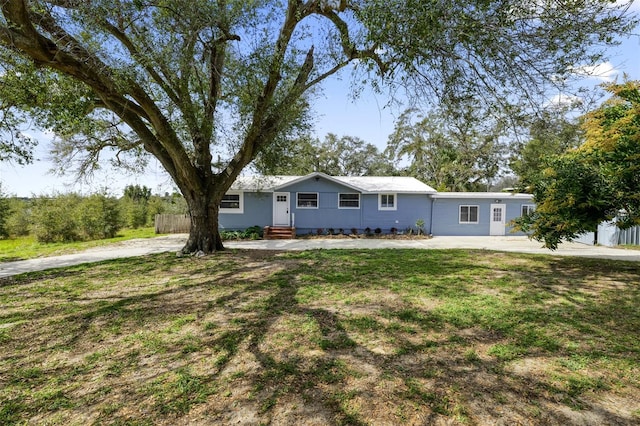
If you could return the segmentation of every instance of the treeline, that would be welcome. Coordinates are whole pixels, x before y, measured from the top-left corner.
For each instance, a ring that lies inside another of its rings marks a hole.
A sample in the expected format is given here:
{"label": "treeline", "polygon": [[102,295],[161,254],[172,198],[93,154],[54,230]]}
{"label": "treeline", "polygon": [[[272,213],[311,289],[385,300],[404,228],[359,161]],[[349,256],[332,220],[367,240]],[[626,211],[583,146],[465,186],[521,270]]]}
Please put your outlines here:
{"label": "treeline", "polygon": [[12,238],[33,235],[37,241],[42,243],[82,241],[115,237],[122,228],[136,228],[152,226],[156,214],[186,214],[187,208],[184,199],[178,194],[153,195],[148,187],[137,185],[130,185],[125,188],[123,196],[116,197],[101,193],[84,196],[73,193],[40,196],[28,199],[4,196],[0,190],[0,238]]}

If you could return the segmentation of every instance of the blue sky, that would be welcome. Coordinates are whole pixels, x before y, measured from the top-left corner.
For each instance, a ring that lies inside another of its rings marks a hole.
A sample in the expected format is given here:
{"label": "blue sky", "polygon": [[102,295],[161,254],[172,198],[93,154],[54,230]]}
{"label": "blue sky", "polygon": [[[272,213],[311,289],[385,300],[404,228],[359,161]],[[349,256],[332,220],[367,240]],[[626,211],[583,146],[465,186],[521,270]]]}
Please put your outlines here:
{"label": "blue sky", "polygon": [[[0,161],[0,180],[3,192],[11,195],[26,196],[69,192],[73,191],[88,194],[107,187],[113,195],[120,196],[125,185],[130,184],[146,185],[155,193],[173,192],[174,186],[155,159],[151,160],[148,170],[144,175],[133,176],[125,174],[121,171],[106,168],[95,176],[90,182],[74,182],[74,176],[56,176],[49,173],[51,165],[46,159],[49,147],[50,136],[33,131],[32,135],[38,139],[40,143],[35,154],[38,161],[26,167]],[[327,133],[355,136],[384,150],[389,135],[393,130],[395,119],[403,110],[386,106],[387,100],[385,96],[366,89],[354,100],[350,93],[349,78],[333,79],[325,83],[324,92],[313,104],[317,119],[315,130],[315,135],[322,140]],[[640,36],[636,35],[622,41],[621,45],[611,50],[609,62],[602,64],[595,72],[598,76],[584,79],[586,84],[595,86],[605,81],[621,80],[624,72],[630,79],[640,80]],[[640,11],[640,4],[636,2],[633,9]]]}

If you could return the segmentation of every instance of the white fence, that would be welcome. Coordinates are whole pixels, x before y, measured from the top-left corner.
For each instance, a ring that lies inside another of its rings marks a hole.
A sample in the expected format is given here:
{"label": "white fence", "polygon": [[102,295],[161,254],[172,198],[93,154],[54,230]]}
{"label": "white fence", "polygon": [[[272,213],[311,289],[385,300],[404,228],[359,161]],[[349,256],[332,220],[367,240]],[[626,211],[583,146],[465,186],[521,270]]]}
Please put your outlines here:
{"label": "white fence", "polygon": [[573,240],[576,242],[592,245],[597,244],[610,247],[620,245],[640,245],[640,226],[637,226],[623,230],[617,228],[613,222],[605,222],[598,225],[597,238],[596,242],[596,234],[592,232],[583,234]]}
{"label": "white fence", "polygon": [[631,228],[623,230],[618,230],[619,234],[618,239],[618,244],[623,245],[640,245],[640,226],[636,226]]}

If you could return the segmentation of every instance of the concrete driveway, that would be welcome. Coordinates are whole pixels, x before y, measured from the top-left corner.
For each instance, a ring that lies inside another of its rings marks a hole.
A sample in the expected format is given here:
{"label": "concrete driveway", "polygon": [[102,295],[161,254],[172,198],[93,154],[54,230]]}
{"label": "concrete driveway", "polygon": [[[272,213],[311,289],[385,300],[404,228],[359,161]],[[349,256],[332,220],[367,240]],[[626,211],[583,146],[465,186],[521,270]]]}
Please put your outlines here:
{"label": "concrete driveway", "polygon": [[[640,261],[640,250],[632,250],[586,245],[578,243],[564,243],[554,252],[542,247],[541,243],[517,236],[502,236],[500,237],[435,237],[431,239],[411,240],[371,239],[361,238],[322,239],[269,240],[247,241],[227,241],[225,247],[232,249],[287,250],[330,249],[367,249],[390,248],[438,249],[464,248],[553,255],[613,259],[632,261]],[[35,271],[119,258],[133,257],[162,252],[176,252],[182,248],[187,238],[186,234],[177,234],[148,239],[135,239],[107,246],[93,248],[82,252],[58,256],[3,263],[0,263],[0,278]]]}

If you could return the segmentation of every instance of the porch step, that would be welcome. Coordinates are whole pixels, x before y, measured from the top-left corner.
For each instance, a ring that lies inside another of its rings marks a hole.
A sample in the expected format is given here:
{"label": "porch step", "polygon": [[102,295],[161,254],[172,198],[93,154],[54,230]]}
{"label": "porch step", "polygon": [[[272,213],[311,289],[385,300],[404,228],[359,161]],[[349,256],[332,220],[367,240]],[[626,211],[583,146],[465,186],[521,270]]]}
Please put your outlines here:
{"label": "porch step", "polygon": [[267,240],[280,239],[296,239],[296,232],[295,227],[279,227],[265,226],[263,233],[263,238]]}

